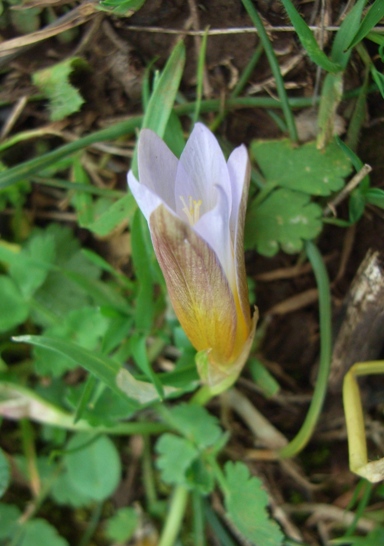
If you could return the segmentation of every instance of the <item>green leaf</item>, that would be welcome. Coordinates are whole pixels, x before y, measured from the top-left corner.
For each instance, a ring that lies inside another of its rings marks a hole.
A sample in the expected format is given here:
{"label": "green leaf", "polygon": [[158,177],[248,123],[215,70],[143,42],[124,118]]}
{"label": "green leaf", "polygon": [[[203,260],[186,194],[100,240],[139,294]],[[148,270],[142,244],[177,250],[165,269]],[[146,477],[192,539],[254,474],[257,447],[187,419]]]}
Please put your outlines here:
{"label": "green leaf", "polygon": [[[8,461],[4,454],[4,453],[0,448],[0,498],[4,494],[8,487],[10,482],[10,469]],[[1,529],[1,524],[0,527]]]}
{"label": "green leaf", "polygon": [[[147,404],[177,392],[179,390],[170,386],[162,388],[163,395],[160,397],[158,390],[153,384],[138,380],[126,369],[121,369],[118,373],[116,379],[116,383],[119,389],[127,396],[133,400],[137,401],[141,404]],[[183,393],[182,389],[179,393]]]}
{"label": "green leaf", "polygon": [[56,339],[45,336],[32,336],[26,335],[12,338],[14,341],[19,342],[29,343],[36,346],[46,348],[63,355],[69,358],[78,365],[83,367],[112,389],[118,395],[123,396],[122,391],[116,386],[116,375],[120,368],[119,364],[113,360],[85,349],[67,340]]}
{"label": "green leaf", "polygon": [[118,452],[112,441],[106,436],[100,436],[96,438],[91,434],[77,433],[67,444],[67,452],[64,458],[64,463],[67,469],[69,478],[72,483],[72,486],[82,494],[90,497],[96,501],[102,501],[109,497],[114,491],[118,485],[121,478],[121,464]]}
{"label": "green leaf", "polygon": [[39,16],[41,12],[41,8],[31,8],[27,9],[15,10],[10,10],[9,12],[12,25],[22,34],[28,34],[39,30],[41,22]]}
{"label": "green leaf", "polygon": [[280,386],[276,380],[273,376],[258,358],[249,358],[248,364],[252,377],[257,386],[263,391],[263,395],[267,397],[273,396],[279,392]]}
{"label": "green leaf", "polygon": [[282,2],[292,23],[297,33],[303,47],[307,52],[312,61],[328,72],[337,72],[341,70],[340,65],[329,60],[325,53],[320,48],[312,32],[300,14],[298,13],[291,0],[282,0]]}
{"label": "green leaf", "polygon": [[343,76],[342,72],[337,74],[327,74],[324,81],[321,94],[321,98],[319,107],[318,122],[318,126],[319,130],[317,138],[317,148],[323,153],[324,148],[329,146],[334,136],[334,125],[336,116],[337,108],[342,98],[343,84]]}
{"label": "green leaf", "polygon": [[60,505],[69,506],[74,508],[78,508],[90,506],[94,501],[92,496],[80,491],[74,486],[67,470],[66,470],[60,474],[60,475],[51,487],[50,494],[56,503]]}
{"label": "green leaf", "polygon": [[146,0],[101,0],[98,9],[109,12],[115,15],[120,16],[130,17],[132,15],[143,6]]}
{"label": "green leaf", "polygon": [[18,520],[21,514],[20,510],[17,506],[13,505],[4,504],[0,503],[0,540],[6,539],[11,537],[15,532],[18,526]]}
{"label": "green leaf", "polygon": [[348,543],[348,546],[378,546],[384,543],[384,529],[382,526],[378,526],[366,536],[352,537],[349,536],[346,538],[335,539],[334,544],[344,546]]}
{"label": "green leaf", "polygon": [[108,539],[113,542],[123,543],[128,542],[133,535],[139,524],[139,519],[135,509],[128,507],[119,509],[114,516],[107,521],[106,530],[106,534]]}
{"label": "green leaf", "polygon": [[34,519],[27,522],[23,527],[22,539],[18,542],[18,546],[30,546],[34,545],[45,546],[69,546],[68,542],[58,534],[57,530],[44,519]]}
{"label": "green leaf", "polygon": [[372,65],[371,68],[371,73],[374,80],[383,98],[384,98],[384,74],[380,72]]}
{"label": "green leaf", "polygon": [[137,333],[134,333],[130,341],[131,346],[132,350],[132,355],[136,363],[142,371],[152,383],[156,390],[159,398],[163,400],[164,394],[163,387],[161,383],[157,374],[153,370],[149,361],[148,357],[146,343],[147,345],[147,338]]}
{"label": "green leaf", "polygon": [[[159,78],[151,95],[142,123],[142,128],[147,128],[151,129],[163,138],[179,87],[185,63],[185,47],[183,42],[179,41],[173,50]],[[131,166],[133,173],[138,179],[137,158],[137,147],[136,147]]]}
{"label": "green leaf", "polygon": [[359,28],[348,47],[348,50],[352,48],[364,38],[384,16],[384,5],[383,0],[376,0],[371,6],[369,10],[363,20]]}
{"label": "green leaf", "polygon": [[228,489],[225,494],[225,503],[229,518],[244,537],[254,543],[261,546],[280,546],[283,542],[283,535],[275,522],[269,518],[266,508],[268,504],[268,497],[266,493],[262,488],[262,484],[260,480],[254,477],[251,477],[248,469],[245,465],[239,462],[235,463],[229,462],[225,466],[225,474]]}
{"label": "green leaf", "polygon": [[29,312],[29,306],[20,292],[14,281],[5,275],[0,275],[0,299],[1,303],[0,314],[0,333],[5,332],[24,322],[28,316]]}
{"label": "green leaf", "polygon": [[114,203],[104,212],[86,227],[91,231],[97,235],[103,237],[109,235],[112,231],[123,223],[128,223],[132,217],[137,206],[132,194],[129,193]]}
{"label": "green leaf", "polygon": [[271,141],[253,141],[251,145],[251,152],[258,164],[268,184],[272,186],[278,186],[295,190],[318,196],[326,196],[341,189],[344,184],[344,179],[351,171],[351,163],[334,140],[323,150],[317,150],[315,141],[296,147],[292,146],[288,139]]}
{"label": "green leaf", "polygon": [[336,63],[338,63],[341,67],[345,69],[349,60],[351,52],[346,50],[352,38],[357,31],[361,18],[362,12],[366,2],[366,0],[358,0],[343,20],[338,31],[337,32],[333,42],[331,54],[331,60]]}
{"label": "green leaf", "polygon": [[[92,351],[97,348],[109,325],[109,320],[100,312],[100,308],[90,307],[83,307],[83,308],[72,311],[58,324],[46,329],[43,335],[53,338],[70,341],[84,348]],[[53,354],[48,349],[37,347],[34,351],[35,358],[34,367],[38,374],[54,377],[58,377],[79,365],[74,360],[60,354]]]}
{"label": "green leaf", "polygon": [[384,209],[384,190],[383,190],[379,188],[370,188],[365,194],[365,196],[366,202],[373,205]]}
{"label": "green leaf", "polygon": [[69,81],[69,77],[75,68],[83,68],[87,66],[83,59],[76,57],[72,57],[64,61],[34,73],[32,77],[33,83],[37,86],[50,102],[50,117],[51,121],[59,121],[72,114],[79,111],[84,101],[79,92]]}
{"label": "green leaf", "polygon": [[54,237],[50,233],[35,232],[26,244],[24,248],[15,257],[12,261],[10,269],[10,275],[16,282],[23,295],[27,298],[31,297],[45,281],[50,271],[56,255]]}
{"label": "green leaf", "polygon": [[310,202],[310,196],[304,193],[283,189],[276,189],[259,205],[255,204],[251,205],[247,217],[245,235],[245,248],[256,248],[259,253],[266,256],[274,256],[278,251],[280,246],[286,253],[296,253],[302,249],[304,240],[310,240],[314,238],[320,233],[322,226],[321,222],[322,210],[320,206]]}
{"label": "green leaf", "polygon": [[167,433],[161,436],[156,445],[156,450],[159,455],[157,461],[157,465],[161,473],[162,480],[166,483],[173,484],[186,485],[187,480],[186,473],[192,462],[198,458],[199,452],[192,442],[186,439]]}
{"label": "green leaf", "polygon": [[215,445],[219,440],[222,434],[217,418],[212,415],[204,408],[198,405],[182,404],[170,410],[171,423],[176,430],[195,444],[200,450]]}

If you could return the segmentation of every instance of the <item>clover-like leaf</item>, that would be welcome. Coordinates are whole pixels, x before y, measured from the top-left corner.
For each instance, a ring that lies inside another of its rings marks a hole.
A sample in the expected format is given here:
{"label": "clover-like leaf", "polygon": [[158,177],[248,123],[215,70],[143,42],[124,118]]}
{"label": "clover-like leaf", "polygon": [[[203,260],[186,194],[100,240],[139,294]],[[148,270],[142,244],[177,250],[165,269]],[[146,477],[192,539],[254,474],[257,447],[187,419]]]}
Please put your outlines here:
{"label": "clover-like leaf", "polygon": [[199,455],[198,451],[194,445],[188,440],[168,433],[162,435],[156,445],[156,450],[159,455],[157,461],[157,465],[161,472],[162,479],[166,483],[171,484],[186,485],[187,479],[186,475],[189,468],[193,461],[197,459]]}
{"label": "clover-like leaf", "polygon": [[217,418],[212,415],[204,408],[200,406],[187,404],[182,404],[172,409],[170,413],[174,427],[182,434],[195,443],[200,450],[216,444],[219,440],[222,434]]}
{"label": "clover-like leaf", "polygon": [[238,462],[236,463],[228,462],[225,466],[225,473],[228,489],[226,493],[225,503],[228,515],[231,520],[243,536],[253,543],[258,545],[269,546],[281,546],[283,539],[283,535],[277,525],[269,516],[266,510],[268,503],[268,497],[266,493],[262,488],[262,484],[260,480],[255,477],[251,477],[248,468],[242,463]]}
{"label": "clover-like leaf", "polygon": [[303,241],[312,239],[318,235],[322,227],[321,217],[322,211],[319,205],[310,202],[310,196],[304,193],[281,188],[274,191],[259,205],[255,203],[250,207],[246,222],[245,243],[246,248],[257,247],[258,252],[266,256],[274,256],[278,251],[280,246],[286,253],[296,253],[302,249]]}
{"label": "clover-like leaf", "polygon": [[314,196],[326,196],[341,189],[344,184],[344,179],[351,171],[351,162],[335,141],[330,142],[324,150],[318,150],[314,141],[296,147],[287,139],[272,141],[254,141],[251,146],[251,153],[258,164],[268,184],[300,191]]}

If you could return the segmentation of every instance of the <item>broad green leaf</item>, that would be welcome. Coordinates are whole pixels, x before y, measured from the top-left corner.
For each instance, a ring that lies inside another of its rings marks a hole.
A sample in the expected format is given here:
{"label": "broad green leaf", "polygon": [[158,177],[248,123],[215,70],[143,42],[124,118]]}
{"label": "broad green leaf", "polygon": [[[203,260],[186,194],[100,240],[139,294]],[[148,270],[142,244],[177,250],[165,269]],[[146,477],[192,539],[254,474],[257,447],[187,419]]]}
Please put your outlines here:
{"label": "broad green leaf", "polygon": [[109,540],[115,543],[126,543],[133,535],[139,524],[139,518],[137,512],[133,508],[125,507],[117,511],[115,515],[106,522],[106,534]]}
{"label": "broad green leaf", "polygon": [[383,190],[379,188],[370,188],[365,194],[365,196],[366,202],[373,205],[384,209],[384,190]]}
{"label": "broad green leaf", "polygon": [[75,68],[85,69],[86,65],[85,61],[77,57],[73,57],[66,60],[34,73],[32,77],[33,82],[42,92],[48,98],[50,105],[50,119],[53,121],[59,121],[72,114],[79,111],[84,101],[79,92],[70,82],[69,77]]}
{"label": "broad green leaf", "polygon": [[3,451],[0,448],[0,496],[1,498],[9,486],[10,480],[10,469],[8,461]]}
{"label": "broad green leaf", "polygon": [[50,494],[57,504],[69,506],[75,508],[87,507],[93,504],[94,500],[90,495],[80,491],[73,486],[73,482],[69,476],[68,471],[66,470],[62,472],[54,483],[50,490]]}
{"label": "broad green leaf", "polygon": [[38,347],[46,348],[65,356],[70,359],[78,365],[83,367],[112,389],[116,393],[122,396],[122,391],[116,386],[116,376],[120,367],[115,361],[102,355],[96,354],[92,351],[87,350],[67,340],[63,340],[44,336],[32,336],[26,335],[13,338],[14,341],[19,342],[29,343]]}
{"label": "broad green leaf", "polygon": [[157,465],[161,473],[162,479],[165,483],[172,484],[186,485],[187,480],[186,473],[192,462],[198,458],[199,452],[192,442],[188,440],[175,435],[166,433],[161,436],[156,445],[156,450],[158,454]]}
{"label": "broad green leaf", "polygon": [[244,537],[253,543],[261,546],[278,546],[282,545],[284,537],[276,523],[269,517],[266,507],[268,504],[268,497],[266,493],[262,488],[262,482],[255,477],[251,477],[248,468],[242,463],[238,462],[236,463],[228,462],[225,466],[225,475],[228,489],[225,493],[225,504],[229,518]]}
{"label": "broad green leaf", "polygon": [[132,194],[129,193],[114,203],[102,214],[93,222],[88,225],[87,228],[98,236],[105,236],[110,234],[117,227],[124,223],[128,223],[131,219],[137,206]]}
{"label": "broad green leaf", "polygon": [[360,26],[348,47],[348,50],[352,48],[365,37],[384,16],[384,4],[383,0],[375,0],[375,2],[371,5],[369,10],[363,20]]}
{"label": "broad green leaf", "polygon": [[21,540],[18,542],[18,546],[30,546],[34,545],[45,546],[69,546],[68,542],[64,538],[60,536],[55,528],[44,519],[32,519],[23,526],[23,531]]}
{"label": "broad green leaf", "polygon": [[280,247],[287,253],[296,253],[302,249],[304,240],[310,240],[314,238],[320,233],[322,226],[322,210],[320,206],[310,202],[310,196],[304,193],[285,189],[276,189],[259,206],[251,205],[247,217],[245,235],[245,248],[256,248],[259,253],[266,256],[272,256],[276,254]]}
{"label": "broad green leaf", "polygon": [[[162,138],[163,138],[180,83],[185,61],[185,47],[183,42],[179,41],[173,50],[161,74],[156,83],[143,118],[142,127],[151,129]],[[138,179],[137,156],[137,149],[136,147],[131,167],[134,174]]]}
{"label": "broad green leaf", "polygon": [[320,48],[312,32],[305,21],[297,11],[291,0],[281,0],[293,25],[294,26],[301,43],[303,47],[307,52],[312,61],[328,72],[334,73],[341,70],[341,66],[338,64],[331,61]]}
{"label": "broad green leaf", "polygon": [[0,333],[5,332],[23,323],[29,315],[29,306],[20,292],[14,281],[10,278],[4,275],[0,275]]}
{"label": "broad green leaf", "polygon": [[182,404],[170,410],[171,423],[177,431],[190,440],[201,450],[214,445],[218,442],[222,434],[217,418],[212,415],[204,408],[198,405]]}
{"label": "broad green leaf", "polygon": [[251,145],[251,152],[258,164],[268,184],[302,192],[317,196],[327,196],[343,187],[345,178],[351,171],[351,163],[334,140],[323,150],[317,150],[315,142],[310,142],[295,148],[288,139],[270,141],[253,141]]}
{"label": "broad green leaf", "polygon": [[121,464],[118,452],[112,441],[106,436],[102,436],[96,437],[91,434],[78,433],[67,443],[67,449],[64,459],[64,463],[67,469],[69,478],[72,483],[73,488],[77,489],[80,493],[91,498],[96,501],[102,501],[109,497],[114,491],[118,485],[121,478]]}
{"label": "broad green leaf", "polygon": [[17,506],[0,503],[0,540],[12,537],[16,530],[18,526],[18,520],[21,515],[19,508]]}

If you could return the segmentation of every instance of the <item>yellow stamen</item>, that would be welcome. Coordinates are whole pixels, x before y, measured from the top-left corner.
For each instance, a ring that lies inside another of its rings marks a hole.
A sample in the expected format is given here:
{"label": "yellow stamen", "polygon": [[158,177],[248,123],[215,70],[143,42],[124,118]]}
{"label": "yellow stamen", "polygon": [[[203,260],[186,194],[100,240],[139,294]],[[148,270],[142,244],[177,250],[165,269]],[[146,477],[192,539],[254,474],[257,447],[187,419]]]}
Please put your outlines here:
{"label": "yellow stamen", "polygon": [[180,196],[181,201],[184,206],[182,210],[185,214],[191,226],[192,226],[199,220],[200,216],[200,208],[202,204],[202,200],[195,200],[189,195],[188,206],[185,201],[184,197]]}

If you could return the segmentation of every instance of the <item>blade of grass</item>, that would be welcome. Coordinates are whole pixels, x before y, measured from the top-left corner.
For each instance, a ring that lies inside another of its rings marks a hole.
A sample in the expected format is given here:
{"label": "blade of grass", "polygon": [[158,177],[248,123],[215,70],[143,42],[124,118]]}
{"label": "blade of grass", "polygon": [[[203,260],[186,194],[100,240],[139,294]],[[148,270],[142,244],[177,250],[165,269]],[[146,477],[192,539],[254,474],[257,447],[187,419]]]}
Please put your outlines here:
{"label": "blade of grass", "polygon": [[290,107],[279,65],[276,56],[261,19],[251,0],[242,0],[242,2],[258,32],[260,39],[262,43],[270,65],[271,70],[275,78],[277,91],[281,102],[281,106],[284,114],[290,137],[293,142],[298,142],[298,137],[294,117]]}
{"label": "blade of grass", "polygon": [[375,26],[384,16],[384,4],[383,0],[375,0],[368,11],[355,35],[348,46],[347,50],[351,49],[365,37]]}
{"label": "blade of grass", "polygon": [[[143,118],[142,127],[151,129],[161,137],[165,136],[164,135],[170,114],[173,108],[177,92],[180,84],[185,62],[185,48],[184,43],[180,40],[173,50],[157,82],[149,100],[148,105]],[[138,178],[137,153],[137,147],[135,150],[131,165],[131,168],[136,178]]]}
{"label": "blade of grass", "polygon": [[207,27],[203,36],[200,49],[199,54],[197,69],[197,78],[196,101],[195,108],[193,116],[193,125],[198,121],[200,112],[200,107],[202,99],[203,94],[204,72],[205,61],[207,45],[209,27]]}
{"label": "blade of grass", "polygon": [[347,47],[358,28],[361,18],[362,13],[366,0],[358,0],[343,21],[334,39],[331,52],[331,60],[340,65],[344,70],[350,58],[351,50],[346,51]]}
{"label": "blade of grass", "polygon": [[320,48],[312,32],[304,20],[298,12],[290,0],[281,0],[294,27],[301,43],[304,48],[313,62],[328,72],[335,73],[339,72],[341,69],[340,65],[330,60]]}

